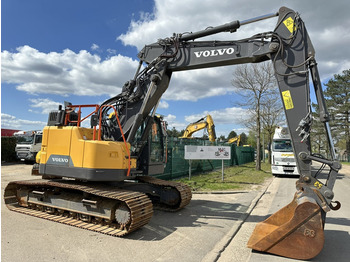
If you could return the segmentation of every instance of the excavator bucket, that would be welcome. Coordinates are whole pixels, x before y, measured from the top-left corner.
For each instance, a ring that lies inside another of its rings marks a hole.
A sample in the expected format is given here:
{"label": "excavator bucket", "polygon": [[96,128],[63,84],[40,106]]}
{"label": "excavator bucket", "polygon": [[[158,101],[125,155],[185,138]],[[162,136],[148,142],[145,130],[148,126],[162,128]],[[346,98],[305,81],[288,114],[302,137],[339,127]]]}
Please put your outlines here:
{"label": "excavator bucket", "polygon": [[262,222],[258,223],[249,240],[247,246],[255,250],[295,259],[300,259],[305,260],[313,258],[322,250],[324,243],[324,233],[323,228],[324,222],[322,218],[322,210],[313,198],[307,196],[297,197],[297,193],[292,202],[278,211]]}

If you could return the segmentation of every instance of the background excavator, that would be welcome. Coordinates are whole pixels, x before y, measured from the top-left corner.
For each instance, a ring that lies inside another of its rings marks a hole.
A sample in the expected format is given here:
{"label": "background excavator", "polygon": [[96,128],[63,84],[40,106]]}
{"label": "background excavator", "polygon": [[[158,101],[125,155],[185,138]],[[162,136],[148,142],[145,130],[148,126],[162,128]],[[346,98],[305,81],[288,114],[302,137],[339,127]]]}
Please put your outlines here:
{"label": "background excavator", "polygon": [[206,129],[207,129],[209,140],[209,141],[214,142],[215,142],[216,138],[215,127],[214,122],[211,116],[211,115],[208,114],[207,116],[202,118],[195,122],[189,124],[186,128],[184,134],[179,138],[191,138],[194,133],[201,130]]}
{"label": "background excavator", "polygon": [[[286,118],[300,177],[297,183],[297,191],[291,203],[257,225],[248,243],[249,248],[297,259],[311,259],[323,249],[326,212],[340,208],[340,203],[332,201],[334,196],[333,189],[341,165],[335,160],[335,152],[328,122],[329,120],[316,63],[315,52],[304,23],[298,13],[283,6],[278,12],[243,21],[236,21],[192,33],[176,34],[144,47],[138,55],[140,62],[134,78],[125,83],[121,93],[98,105],[74,105],[67,103],[49,114],[48,124],[43,131],[42,147],[34,173],[41,175],[42,179],[10,182],[5,189],[4,196],[6,205],[11,210],[86,229],[111,235],[122,236],[144,225],[150,220],[153,211],[152,204],[166,210],[177,210],[190,203],[191,193],[188,187],[178,183],[156,179],[151,176],[163,172],[165,156],[165,131],[162,119],[155,114],[159,100],[168,87],[173,72],[177,71],[247,63],[272,62],[284,107]],[[320,114],[319,118],[324,124],[330,151],[330,160],[312,153],[309,138],[312,121],[309,80],[309,73],[312,79]],[[257,34],[251,37],[236,41],[195,41],[199,38],[223,32],[234,32],[243,25],[278,16],[278,20],[274,30]],[[321,182],[311,168],[311,161],[330,166],[330,171],[325,182]],[[80,123],[89,118],[91,128],[83,128]],[[92,113],[82,117],[82,109],[92,108]]]}
{"label": "background excavator", "polygon": [[229,139],[228,142],[228,143],[232,144],[230,143],[236,143],[237,146],[240,146],[241,135],[239,135],[235,137]]}

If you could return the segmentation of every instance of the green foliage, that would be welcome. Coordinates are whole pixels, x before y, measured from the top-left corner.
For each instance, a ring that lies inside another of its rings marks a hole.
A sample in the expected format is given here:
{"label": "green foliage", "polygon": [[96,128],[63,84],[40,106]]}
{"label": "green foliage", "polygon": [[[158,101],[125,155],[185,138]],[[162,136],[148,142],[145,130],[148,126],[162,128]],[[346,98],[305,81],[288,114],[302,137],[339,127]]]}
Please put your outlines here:
{"label": "green foliage", "polygon": [[252,147],[256,148],[257,145],[256,140],[256,133],[250,130],[248,136],[247,140],[247,144],[251,145]]}
{"label": "green foliage", "polygon": [[10,162],[16,161],[16,156],[15,151],[16,143],[17,141],[15,137],[1,137],[1,161]]}
{"label": "green foliage", "polygon": [[[328,111],[330,118],[330,125],[335,145],[341,150],[347,149],[350,153],[350,70],[344,70],[342,74],[335,74],[333,78],[329,80],[327,84],[325,84],[326,88],[324,94]],[[329,146],[325,130],[324,125],[321,121],[319,110],[319,105],[313,103],[312,105],[314,113],[312,113],[313,121],[311,132],[311,143],[313,152],[322,154],[326,157],[329,153]]]}
{"label": "green foliage", "polygon": [[207,140],[210,138],[208,136],[205,132],[202,137],[202,139]]}
{"label": "green foliage", "polygon": [[313,108],[314,112],[312,112],[313,122],[311,132],[311,137],[310,135],[311,142],[312,152],[321,154],[325,156],[327,156],[328,150],[328,144],[326,135],[323,123],[320,121],[319,114],[319,108],[317,104],[312,103]]}
{"label": "green foliage", "polygon": [[229,134],[227,138],[229,140],[231,138],[233,138],[237,136],[237,133],[236,132],[232,130]]}
{"label": "green foliage", "polygon": [[179,131],[178,131],[174,126],[171,130],[167,129],[167,135],[170,137],[179,137],[183,135],[184,131],[185,130]]}
{"label": "green foliage", "polygon": [[191,180],[188,180],[188,178],[184,178],[177,180],[188,185],[191,187],[192,191],[210,191],[241,190],[247,190],[253,186],[257,186],[262,184],[267,178],[271,177],[271,168],[269,164],[262,163],[262,171],[255,171],[255,163],[251,162],[241,166],[237,166],[226,168],[224,171],[224,181],[222,181],[222,175],[221,170],[214,171],[209,173],[192,176]]}
{"label": "green foliage", "polygon": [[218,141],[225,141],[226,139],[224,135],[221,135],[218,139]]}
{"label": "green foliage", "polygon": [[330,123],[332,130],[333,134],[338,138],[337,141],[340,141],[340,139],[345,139],[346,148],[349,153],[350,151],[350,68],[349,70],[345,70],[340,74],[335,74],[333,78],[329,80],[327,84],[325,84],[327,88],[324,93],[329,113],[332,121]]}
{"label": "green foliage", "polygon": [[247,143],[248,139],[247,135],[243,132],[239,135],[241,136],[241,140],[240,144],[243,145],[249,144]]}

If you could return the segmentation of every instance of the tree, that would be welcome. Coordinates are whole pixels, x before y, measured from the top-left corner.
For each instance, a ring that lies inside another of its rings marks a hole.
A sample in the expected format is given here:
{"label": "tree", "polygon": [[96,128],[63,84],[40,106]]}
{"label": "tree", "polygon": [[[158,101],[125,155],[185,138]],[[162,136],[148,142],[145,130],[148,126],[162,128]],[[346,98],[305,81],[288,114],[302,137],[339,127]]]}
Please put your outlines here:
{"label": "tree", "polygon": [[218,141],[225,141],[226,139],[224,135],[220,135],[220,138],[219,136]]}
{"label": "tree", "polygon": [[185,130],[183,130],[179,132],[174,126],[171,130],[167,129],[167,135],[170,137],[179,137],[183,135],[184,131]]}
{"label": "tree", "polygon": [[345,138],[346,149],[348,154],[350,153],[350,69],[342,71],[342,74],[335,74],[333,78],[329,80],[327,84],[325,84],[327,88],[324,93],[328,110],[331,116],[332,120],[330,124],[335,135]]}
{"label": "tree", "polygon": [[237,133],[236,132],[232,130],[229,134],[227,138],[228,140],[237,136]]}
{"label": "tree", "polygon": [[329,149],[328,144],[327,138],[325,130],[324,125],[320,120],[319,115],[319,108],[318,104],[316,104],[312,103],[313,110],[312,115],[312,123],[311,136],[310,134],[312,152],[320,154],[323,154],[325,157],[327,154]]}
{"label": "tree", "polygon": [[256,148],[256,132],[252,130],[250,130],[247,138],[247,144],[251,145],[252,147]]}
{"label": "tree", "polygon": [[257,153],[256,170],[261,170],[261,159],[260,155],[261,147],[260,136],[261,132],[262,110],[263,105],[269,105],[272,93],[276,93],[276,82],[271,64],[265,63],[260,64],[242,65],[237,67],[233,74],[234,76],[232,81],[232,85],[237,88],[236,94],[242,97],[243,102],[238,104],[246,108],[250,111],[253,120],[247,124],[251,124],[254,123],[256,128],[257,147],[256,149]]}
{"label": "tree", "polygon": [[246,145],[248,140],[247,135],[243,132],[240,134],[241,138],[241,143],[240,141],[241,145]]}
{"label": "tree", "polygon": [[[271,102],[270,103],[262,105],[262,123],[264,131],[265,131],[267,140],[265,138],[265,142],[267,142],[267,145],[271,145],[272,143],[273,137],[276,127],[281,125],[284,121],[285,117],[281,100],[279,98],[279,93],[277,89],[276,88],[276,92],[270,94],[271,97],[267,100]],[[271,147],[269,146],[268,149],[268,163],[271,163]]]}

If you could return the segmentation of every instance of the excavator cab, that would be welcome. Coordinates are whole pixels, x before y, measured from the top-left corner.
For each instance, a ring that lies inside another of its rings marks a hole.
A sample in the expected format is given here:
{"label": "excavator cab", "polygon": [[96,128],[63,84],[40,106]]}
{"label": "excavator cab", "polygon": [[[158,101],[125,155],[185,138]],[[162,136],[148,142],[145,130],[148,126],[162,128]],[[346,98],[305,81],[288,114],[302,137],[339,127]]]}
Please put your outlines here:
{"label": "excavator cab", "polygon": [[[17,181],[9,183],[5,190],[5,203],[11,210],[42,217],[41,211],[58,212],[57,216],[45,219],[63,222],[61,215],[65,215],[71,205],[71,190],[75,191],[79,197],[83,197],[78,209],[72,213],[66,222],[71,225],[77,225],[75,219],[85,220],[78,226],[95,230],[113,235],[124,235],[147,223],[152,213],[152,204],[144,194],[148,194],[157,205],[165,205],[165,209],[178,210],[187,205],[191,199],[190,189],[180,183],[162,181],[142,174],[163,173],[166,148],[165,130],[161,118],[155,115],[160,99],[168,87],[173,72],[188,70],[248,63],[258,63],[270,60],[274,70],[283,105],[300,178],[297,182],[297,191],[291,203],[257,225],[248,243],[252,249],[298,259],[309,259],[315,256],[321,251],[324,241],[323,228],[327,211],[339,209],[340,204],[333,205],[333,189],[338,172],[342,166],[336,160],[334,147],[329,125],[329,119],[315,57],[315,51],[303,21],[298,13],[286,7],[281,7],[278,12],[242,21],[235,21],[192,33],[176,34],[145,46],[138,55],[140,62],[133,79],[125,83],[120,94],[110,98],[100,105],[91,105],[96,108],[91,115],[92,128],[81,127],[81,106],[74,106],[69,103],[57,111],[50,113],[48,124],[44,129],[38,174],[75,178],[76,181]],[[323,123],[329,148],[329,160],[312,153],[310,137],[313,117],[311,105],[309,78],[310,74],[312,79],[319,111],[318,120]],[[278,16],[275,30],[256,34],[250,37],[236,41],[231,40],[221,41],[197,41],[197,39],[223,32],[234,32],[242,26]],[[200,127],[208,129],[209,136],[215,141],[214,125],[210,116],[193,124],[188,133],[188,137]],[[326,183],[321,182],[311,170],[311,161],[329,166],[330,170]],[[55,198],[57,189],[63,192],[63,201],[67,206],[52,207],[49,202]],[[101,201],[105,204],[99,213],[86,213],[86,205],[94,206]],[[136,194],[123,191],[126,187],[143,193]],[[123,185],[122,191],[115,192],[115,183]],[[100,225],[87,224],[92,218]],[[110,210],[108,217],[102,215],[106,209]],[[50,195],[50,201],[40,201]],[[123,183],[135,179],[137,183]],[[85,199],[86,194],[92,195],[91,199]],[[105,183],[102,188],[100,181]]]}
{"label": "excavator cab", "polygon": [[[148,137],[147,142],[143,148],[140,158],[139,162],[140,168],[143,172],[143,174],[151,175],[158,174],[163,174],[167,158],[166,151],[167,153],[167,146],[166,123],[161,116],[155,115],[153,121],[151,125],[151,130]],[[141,129],[145,128],[143,124],[140,128]],[[139,135],[143,132],[140,130]],[[136,141],[138,138],[136,135]]]}

